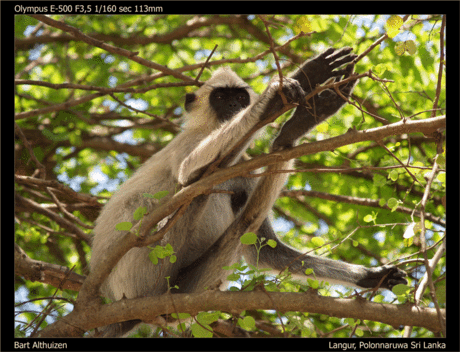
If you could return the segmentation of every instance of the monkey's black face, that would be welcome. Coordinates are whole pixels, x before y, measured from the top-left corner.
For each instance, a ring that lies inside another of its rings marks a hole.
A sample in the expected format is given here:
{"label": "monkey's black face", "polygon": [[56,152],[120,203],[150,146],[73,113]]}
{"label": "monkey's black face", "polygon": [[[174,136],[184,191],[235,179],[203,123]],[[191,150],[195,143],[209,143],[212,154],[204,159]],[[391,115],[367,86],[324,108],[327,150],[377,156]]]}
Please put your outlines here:
{"label": "monkey's black face", "polygon": [[245,88],[215,88],[211,93],[209,99],[210,105],[214,110],[219,121],[225,121],[230,119],[234,116],[240,111],[250,105],[250,98],[249,94]]}

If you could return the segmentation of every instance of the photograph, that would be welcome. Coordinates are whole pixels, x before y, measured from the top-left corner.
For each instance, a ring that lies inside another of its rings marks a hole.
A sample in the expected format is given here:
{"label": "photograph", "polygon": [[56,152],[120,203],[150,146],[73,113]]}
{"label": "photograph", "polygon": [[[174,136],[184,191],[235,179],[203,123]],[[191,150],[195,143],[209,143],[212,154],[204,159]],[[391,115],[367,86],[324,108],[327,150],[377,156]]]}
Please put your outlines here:
{"label": "photograph", "polygon": [[[14,76],[14,180],[14,342],[14,349],[71,349],[84,340],[67,338],[187,338],[193,348],[195,338],[237,338],[239,348],[242,338],[272,338],[273,348],[296,349],[299,345],[285,346],[282,338],[321,338],[321,350],[447,350],[446,291],[446,15],[228,14],[195,14],[206,9],[206,1],[188,13],[174,14],[174,2],[54,3],[31,3],[14,6],[14,30],[1,35],[10,38]],[[107,346],[115,351],[134,340],[124,339]],[[450,256],[456,273],[459,252]],[[458,301],[458,277],[451,292]]]}

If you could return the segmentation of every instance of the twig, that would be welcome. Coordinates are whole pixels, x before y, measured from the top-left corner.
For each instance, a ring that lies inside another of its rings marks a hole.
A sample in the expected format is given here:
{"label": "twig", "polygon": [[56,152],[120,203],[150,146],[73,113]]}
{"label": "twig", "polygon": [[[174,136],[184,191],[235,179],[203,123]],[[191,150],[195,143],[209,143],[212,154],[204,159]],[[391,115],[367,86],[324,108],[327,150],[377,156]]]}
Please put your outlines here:
{"label": "twig", "polygon": [[440,63],[438,71],[438,79],[435,98],[433,105],[433,111],[431,115],[431,117],[435,117],[435,112],[437,108],[440,95],[442,86],[442,81],[444,62],[444,32],[446,24],[446,15],[442,15],[442,21],[440,33]]}
{"label": "twig", "polygon": [[199,73],[195,79],[195,80],[197,83],[202,74],[204,70],[207,66],[210,59],[214,53],[218,46],[217,43],[214,48],[210,54],[207,58],[204,64],[203,64]]}

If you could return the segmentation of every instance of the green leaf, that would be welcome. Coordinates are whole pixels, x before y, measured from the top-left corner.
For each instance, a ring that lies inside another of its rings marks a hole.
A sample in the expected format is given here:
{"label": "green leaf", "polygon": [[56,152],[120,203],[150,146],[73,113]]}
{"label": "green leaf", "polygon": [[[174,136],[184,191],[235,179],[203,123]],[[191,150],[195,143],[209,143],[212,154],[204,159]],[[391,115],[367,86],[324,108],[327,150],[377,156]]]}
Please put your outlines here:
{"label": "green leaf", "polygon": [[248,232],[250,233],[247,233],[242,236],[241,235],[240,242],[243,244],[248,245],[252,245],[256,243],[257,241],[257,235],[254,233]]}
{"label": "green leaf", "polygon": [[176,319],[186,319],[190,318],[190,314],[188,313],[178,313],[178,315],[175,313],[171,313],[171,316]]}
{"label": "green leaf", "polygon": [[319,287],[319,282],[320,281],[309,278],[307,278],[308,285],[312,288],[314,289],[318,289]]}
{"label": "green leaf", "polygon": [[233,273],[229,275],[226,278],[226,280],[231,281],[235,281],[239,280],[241,275],[239,274]]}
{"label": "green leaf", "polygon": [[294,25],[293,28],[295,32],[295,34],[300,34],[298,33],[302,32],[306,33],[314,31],[312,29],[312,25],[307,16],[304,16],[300,17],[296,20]]}
{"label": "green leaf", "polygon": [[238,325],[244,329],[250,331],[254,330],[255,328],[255,320],[254,318],[250,316],[247,316],[242,319],[238,319]]}
{"label": "green leaf", "polygon": [[398,16],[394,15],[389,18],[385,24],[385,28],[389,37],[389,38],[393,38],[399,33],[399,29],[402,25],[403,24],[403,20]]}
{"label": "green leaf", "polygon": [[219,313],[217,312],[201,312],[196,316],[197,321],[204,325],[205,324],[210,324],[213,322],[218,320],[219,318]]}
{"label": "green leaf", "polygon": [[203,328],[202,325],[195,323],[191,325],[191,332],[194,337],[209,338],[213,336],[211,327],[205,324]]}
{"label": "green leaf", "polygon": [[119,231],[130,231],[133,226],[134,225],[130,222],[123,222],[116,224],[115,228]]}
{"label": "green leaf", "polygon": [[147,212],[147,208],[143,206],[141,206],[136,209],[133,215],[134,220],[141,220]]}
{"label": "green leaf", "polygon": [[157,265],[159,261],[158,262],[158,257],[155,252],[156,251],[150,251],[149,254],[149,258],[151,262],[155,265]]}
{"label": "green leaf", "polygon": [[363,222],[369,223],[374,221],[374,216],[369,214],[365,216],[364,216],[363,220],[365,221]]}
{"label": "green leaf", "polygon": [[277,242],[274,240],[268,240],[267,243],[271,248],[275,248],[277,246]]}
{"label": "green leaf", "polygon": [[396,170],[392,170],[389,175],[389,177],[393,182],[394,180],[394,182],[398,180],[399,174]]}
{"label": "green leaf", "polygon": [[399,205],[399,203],[398,199],[394,198],[390,198],[387,203],[389,208],[391,208],[392,211],[395,211]]}
{"label": "green leaf", "polygon": [[311,240],[312,244],[316,247],[319,247],[324,245],[325,243],[324,239],[320,237],[313,237]]}
{"label": "green leaf", "polygon": [[410,40],[406,41],[406,50],[410,55],[414,55],[416,53],[417,49],[417,47],[414,41],[413,40]]}
{"label": "green leaf", "polygon": [[162,199],[163,198],[169,194],[169,191],[165,191],[167,190],[163,191],[160,191],[154,194],[153,197],[154,198],[158,200]]}
{"label": "green leaf", "polygon": [[411,289],[411,287],[407,285],[401,284],[397,284],[399,285],[395,285],[392,289],[392,292],[396,295],[403,295],[409,293]]}

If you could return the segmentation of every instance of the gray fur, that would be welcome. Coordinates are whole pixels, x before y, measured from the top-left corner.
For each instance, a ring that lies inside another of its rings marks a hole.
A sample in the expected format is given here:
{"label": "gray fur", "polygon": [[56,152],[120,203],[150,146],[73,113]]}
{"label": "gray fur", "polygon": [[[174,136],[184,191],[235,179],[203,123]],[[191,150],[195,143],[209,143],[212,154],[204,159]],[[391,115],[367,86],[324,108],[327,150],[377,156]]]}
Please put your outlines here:
{"label": "gray fur", "polygon": [[[253,247],[240,245],[239,238],[243,233],[228,234],[227,228],[242,226],[237,220],[247,204],[256,204],[259,219],[257,223],[252,224],[260,237],[275,240],[278,244],[276,248],[264,247],[261,252],[259,266],[281,270],[288,266],[295,275],[305,278],[304,272],[306,268],[313,268],[317,277],[329,281],[364,287],[374,287],[385,274],[391,274],[381,286],[388,288],[397,283],[405,282],[404,273],[393,267],[367,268],[313,256],[305,256],[279,241],[266,218],[286,180],[287,174],[279,173],[268,176],[268,189],[257,190],[259,179],[236,178],[219,185],[217,189],[233,191],[233,195],[220,193],[196,197],[184,214],[162,239],[160,245],[171,244],[178,259],[174,265],[163,259],[155,266],[148,258],[149,248],[133,248],[121,259],[104,284],[101,293],[113,300],[165,294],[167,290],[166,276],[170,276],[170,286],[178,285],[179,289],[173,292],[199,292],[225,278],[228,274],[221,266],[230,265],[244,256],[247,262],[256,265],[256,253]],[[115,224],[125,221],[134,222],[132,216],[135,209],[142,205],[154,210],[156,202],[142,197],[143,192],[153,194],[166,189],[172,197],[179,184],[186,185],[195,179],[198,172],[231,149],[241,136],[247,132],[257,123],[282,107],[282,102],[277,92],[279,83],[275,78],[259,98],[229,67],[218,69],[205,84],[195,92],[196,98],[187,107],[185,129],[169,145],[154,155],[127,181],[120,188],[105,206],[96,222],[92,247],[91,269],[96,267],[111,243],[123,233],[115,230]],[[324,79],[349,74],[348,70],[334,71],[339,65],[334,63],[352,50],[348,48],[338,52],[330,50],[307,62],[289,78],[283,80],[283,91],[290,101],[302,103],[302,98]],[[296,111],[288,128],[284,128],[275,143],[277,149],[291,146],[310,128],[333,114],[345,103],[335,93],[331,95],[319,95],[313,102],[320,115],[302,105]],[[249,106],[224,123],[219,123],[209,103],[209,95],[216,87],[232,87],[247,88],[251,101]],[[122,336],[138,322],[132,321],[114,324],[106,329],[103,336]],[[281,169],[292,168],[291,161],[271,167]],[[238,162],[245,146],[226,166]],[[350,84],[342,90],[345,95],[350,95],[354,84]],[[351,61],[355,56],[350,55],[340,60],[340,65]],[[309,75],[307,80],[301,75]]]}

